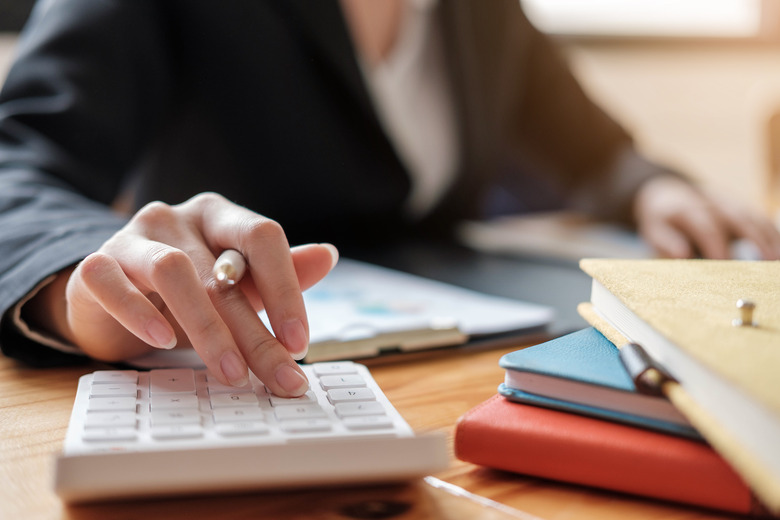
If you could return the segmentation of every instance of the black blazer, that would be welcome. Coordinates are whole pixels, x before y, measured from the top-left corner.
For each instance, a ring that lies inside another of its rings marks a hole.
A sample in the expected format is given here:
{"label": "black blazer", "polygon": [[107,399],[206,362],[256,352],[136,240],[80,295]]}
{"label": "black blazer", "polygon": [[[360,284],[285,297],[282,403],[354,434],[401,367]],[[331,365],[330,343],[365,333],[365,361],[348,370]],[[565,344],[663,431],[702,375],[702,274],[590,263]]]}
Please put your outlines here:
{"label": "black blazer", "polygon": [[[4,314],[40,280],[94,252],[125,220],[109,208],[121,193],[132,192],[131,210],[155,199],[176,204],[202,191],[216,191],[281,223],[292,243],[331,241],[338,246],[420,229],[438,231],[461,218],[479,216],[497,185],[509,189],[519,206],[533,209],[542,200],[591,200],[614,216],[624,215],[637,184],[658,171],[632,155],[630,137],[586,98],[553,46],[529,24],[515,0],[441,0],[436,12],[444,31],[447,65],[456,102],[462,168],[453,187],[425,222],[407,223],[401,211],[409,189],[408,174],[380,125],[363,81],[337,0],[64,0],[40,3],[20,39],[17,57],[0,96],[0,313]],[[8,316],[0,342],[8,353]]]}

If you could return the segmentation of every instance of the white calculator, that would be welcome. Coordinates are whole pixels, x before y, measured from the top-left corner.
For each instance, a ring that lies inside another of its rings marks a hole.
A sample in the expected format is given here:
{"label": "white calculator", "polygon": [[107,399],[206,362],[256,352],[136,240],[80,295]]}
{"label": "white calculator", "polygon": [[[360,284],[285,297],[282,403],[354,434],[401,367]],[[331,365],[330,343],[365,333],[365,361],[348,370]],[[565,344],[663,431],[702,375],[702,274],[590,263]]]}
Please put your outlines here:
{"label": "white calculator", "polygon": [[419,477],[446,468],[449,458],[444,435],[431,434],[416,435],[385,396],[366,367],[349,361],[301,365],[310,382],[310,389],[303,397],[281,398],[270,393],[256,377],[244,389],[222,385],[204,369],[157,369],[149,371],[119,370],[99,371],[81,376],[63,450],[56,463],[55,490],[65,502],[77,502],[198,493],[397,481]]}

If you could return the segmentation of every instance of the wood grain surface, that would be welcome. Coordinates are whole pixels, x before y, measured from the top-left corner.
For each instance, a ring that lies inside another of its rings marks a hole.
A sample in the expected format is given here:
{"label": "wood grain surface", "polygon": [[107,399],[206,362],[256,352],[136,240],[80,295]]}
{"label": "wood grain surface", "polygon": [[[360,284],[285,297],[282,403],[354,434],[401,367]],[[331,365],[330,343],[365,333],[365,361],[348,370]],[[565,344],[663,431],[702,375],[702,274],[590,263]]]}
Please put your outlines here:
{"label": "wood grain surface", "polygon": [[[69,507],[62,504],[52,490],[54,458],[61,449],[79,376],[105,366],[89,365],[77,368],[32,369],[0,357],[0,481],[0,519],[145,519],[268,518],[342,520],[369,518],[389,518],[401,520],[538,518],[553,519],[679,519],[700,520],[730,517],[706,511],[481,468],[452,459],[452,467],[434,476],[464,490],[513,508],[509,512],[435,488],[422,481],[401,485],[341,489],[280,491],[229,496],[204,496],[159,500],[85,505]],[[451,441],[455,423],[460,415],[494,394],[504,375],[497,362],[505,349],[476,352],[451,351],[423,359],[371,365],[372,374],[394,404],[416,431],[437,430],[447,432]]]}

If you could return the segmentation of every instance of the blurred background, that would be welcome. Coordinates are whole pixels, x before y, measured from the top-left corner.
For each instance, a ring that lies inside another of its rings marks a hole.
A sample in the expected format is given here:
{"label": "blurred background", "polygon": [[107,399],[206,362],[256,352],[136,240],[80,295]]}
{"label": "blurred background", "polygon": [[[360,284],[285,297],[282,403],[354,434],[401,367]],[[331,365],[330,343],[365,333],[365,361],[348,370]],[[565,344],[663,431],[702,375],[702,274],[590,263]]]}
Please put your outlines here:
{"label": "blurred background", "polygon": [[780,207],[779,163],[780,133],[777,121],[780,110],[780,0],[522,0],[529,17],[542,30],[558,38],[582,84],[594,98],[635,135],[640,147],[648,156],[690,173],[718,191],[764,207],[774,215]]}
{"label": "blurred background", "polygon": [[[634,134],[641,149],[650,157],[691,174],[714,189],[776,214],[780,204],[780,128],[780,29],[780,0],[521,0],[530,18],[542,30],[556,37],[585,89],[613,116]],[[4,77],[11,60],[17,34],[32,7],[33,0],[0,0],[0,78]]]}

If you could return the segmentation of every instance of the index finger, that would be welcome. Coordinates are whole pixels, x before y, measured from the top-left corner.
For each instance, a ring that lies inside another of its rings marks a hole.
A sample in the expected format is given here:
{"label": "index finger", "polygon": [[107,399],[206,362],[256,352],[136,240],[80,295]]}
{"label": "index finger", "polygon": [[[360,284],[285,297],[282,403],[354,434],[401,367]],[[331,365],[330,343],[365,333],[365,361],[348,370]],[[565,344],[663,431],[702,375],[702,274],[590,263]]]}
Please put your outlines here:
{"label": "index finger", "polygon": [[222,197],[214,194],[206,194],[187,202],[200,221],[199,226],[207,243],[217,254],[226,249],[234,249],[240,252],[245,259],[254,284],[264,303],[268,317],[277,340],[295,357],[303,357],[308,347],[309,331],[304,302],[288,241],[282,228],[277,222],[228,201]]}
{"label": "index finger", "polygon": [[765,260],[775,260],[780,258],[780,233],[773,223],[762,215],[747,212],[741,213],[736,210],[721,210],[726,220],[734,231],[735,237],[747,240],[756,246],[761,254],[761,258]]}
{"label": "index finger", "polygon": [[721,220],[720,216],[707,207],[703,206],[692,206],[688,211],[676,218],[674,224],[689,237],[689,240],[693,243],[704,258],[717,259],[729,259],[729,231],[725,223]]}

